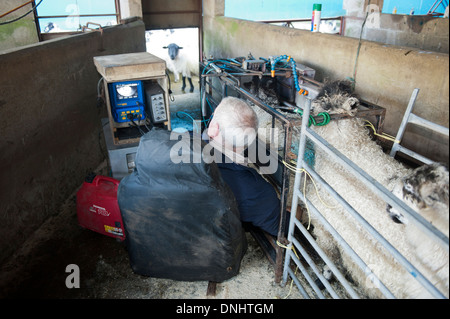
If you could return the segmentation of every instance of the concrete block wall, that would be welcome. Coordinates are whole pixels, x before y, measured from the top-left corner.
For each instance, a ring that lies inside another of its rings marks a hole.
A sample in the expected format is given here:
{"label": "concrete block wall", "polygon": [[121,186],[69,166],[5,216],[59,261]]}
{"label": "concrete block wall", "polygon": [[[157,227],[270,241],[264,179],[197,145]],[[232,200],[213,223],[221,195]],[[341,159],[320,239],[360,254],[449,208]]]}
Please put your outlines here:
{"label": "concrete block wall", "polygon": [[[429,16],[425,16],[383,14],[370,16],[364,27],[361,39],[388,44],[411,47],[423,50],[445,53],[449,53],[449,19],[439,18]],[[365,17],[346,15],[345,20],[344,36],[359,38],[361,33],[361,27]]]}
{"label": "concrete block wall", "polygon": [[94,56],[145,51],[145,28],[142,20],[126,24],[105,28],[102,35],[98,32],[93,32],[51,40],[15,49],[0,52],[0,155],[0,256],[0,264],[6,260],[49,216],[57,214],[61,204],[83,181],[86,175],[97,167],[105,158],[104,149],[102,153],[102,130],[100,118],[107,113],[96,106],[97,92],[97,84],[100,77],[93,63]]}
{"label": "concrete block wall", "polygon": [[[363,99],[386,108],[387,112],[383,131],[392,135],[396,134],[413,90],[417,87],[421,90],[415,106],[416,114],[446,127],[449,127],[449,58],[448,54],[434,52],[367,41],[362,41],[360,52],[357,62],[356,91]],[[260,23],[223,17],[223,0],[205,2],[204,15],[204,51],[207,57],[223,58],[245,56],[250,52],[256,57],[265,57],[284,54],[291,55],[298,63],[302,63],[316,69],[316,79],[322,81],[326,79],[335,80],[353,76],[359,41],[354,38],[325,34],[319,34]],[[402,144],[436,160],[448,163],[448,139],[427,130],[408,128]]]}

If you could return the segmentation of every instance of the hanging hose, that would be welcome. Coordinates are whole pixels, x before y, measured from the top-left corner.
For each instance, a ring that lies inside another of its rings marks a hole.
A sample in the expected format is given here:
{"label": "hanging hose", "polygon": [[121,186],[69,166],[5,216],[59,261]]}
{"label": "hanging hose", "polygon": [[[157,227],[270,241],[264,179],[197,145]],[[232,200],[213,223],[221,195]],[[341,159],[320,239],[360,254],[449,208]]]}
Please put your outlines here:
{"label": "hanging hose", "polygon": [[282,60],[287,60],[287,63],[291,62],[291,66],[294,79],[294,83],[297,93],[298,91],[300,95],[308,95],[308,91],[300,88],[295,60],[290,56],[285,55],[281,55],[276,58],[270,57],[271,69],[271,76],[275,78],[275,67],[278,62]]}
{"label": "hanging hose", "polygon": [[[32,8],[32,9],[28,11],[28,12],[14,19],[8,21],[2,22],[0,22],[0,25],[5,25],[19,20],[23,18],[32,12],[40,5],[43,0],[40,0],[39,3],[35,4]],[[30,1],[6,13],[1,15],[1,17],[3,17],[20,8],[32,2],[33,1]]]}
{"label": "hanging hose", "polygon": [[[298,76],[296,68],[296,63],[294,59],[290,56],[282,55],[275,58],[273,57],[269,57],[271,66],[271,76],[275,78],[275,67],[278,62],[282,60],[287,60],[287,63],[291,63],[292,70],[293,74],[295,87],[297,91],[301,95],[308,95],[308,91],[300,88],[298,81]],[[318,124],[315,119],[311,114],[309,117],[309,121],[308,126],[314,125],[315,126],[324,126],[328,124],[331,120],[330,115],[326,112],[322,112],[317,115],[322,117],[324,119]],[[298,108],[293,111],[303,116],[303,110]]]}

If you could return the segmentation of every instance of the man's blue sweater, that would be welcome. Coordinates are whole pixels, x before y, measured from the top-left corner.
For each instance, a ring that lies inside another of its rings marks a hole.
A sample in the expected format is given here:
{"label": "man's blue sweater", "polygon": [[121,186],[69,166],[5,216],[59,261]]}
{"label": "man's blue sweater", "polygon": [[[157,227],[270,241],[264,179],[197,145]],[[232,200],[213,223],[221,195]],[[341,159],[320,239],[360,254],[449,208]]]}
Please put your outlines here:
{"label": "man's blue sweater", "polygon": [[274,236],[277,236],[279,223],[280,211],[280,202],[273,186],[269,183],[254,169],[234,163],[227,163],[223,161],[217,164],[220,170],[223,179],[231,189],[237,201],[241,217],[241,221],[250,223]]}

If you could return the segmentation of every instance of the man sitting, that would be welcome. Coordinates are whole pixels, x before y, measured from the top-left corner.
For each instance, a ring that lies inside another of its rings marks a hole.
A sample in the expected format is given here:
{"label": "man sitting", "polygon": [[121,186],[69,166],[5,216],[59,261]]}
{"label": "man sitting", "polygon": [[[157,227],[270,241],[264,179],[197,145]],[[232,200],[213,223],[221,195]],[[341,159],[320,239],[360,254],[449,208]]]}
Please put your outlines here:
{"label": "man sitting", "polygon": [[231,189],[237,201],[242,222],[251,224],[262,229],[273,236],[277,236],[278,232],[280,214],[280,201],[272,185],[267,182],[256,170],[247,166],[246,159],[243,155],[245,149],[255,141],[258,127],[258,119],[256,114],[245,101],[233,97],[225,97],[215,110],[207,131],[209,142],[212,146],[223,154],[221,163],[217,163],[223,179]]}

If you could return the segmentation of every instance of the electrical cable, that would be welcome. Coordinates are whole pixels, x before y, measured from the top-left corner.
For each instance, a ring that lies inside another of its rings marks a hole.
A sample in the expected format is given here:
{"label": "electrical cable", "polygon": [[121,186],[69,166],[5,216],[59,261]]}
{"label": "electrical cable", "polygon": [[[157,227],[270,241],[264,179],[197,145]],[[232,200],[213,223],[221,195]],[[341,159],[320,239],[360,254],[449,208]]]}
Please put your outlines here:
{"label": "electrical cable", "polygon": [[[213,63],[217,66],[222,69],[228,68],[230,70],[234,70],[230,67],[226,67],[225,65],[237,66],[241,66],[241,64],[236,61],[229,61],[222,59],[218,60],[215,60],[209,61],[207,65],[205,67],[202,72],[202,74],[205,74],[206,69],[207,70],[209,66]],[[212,71],[214,71],[214,69],[209,69],[206,73],[207,74]],[[217,64],[217,63],[221,63],[223,64],[222,66],[218,65]]]}
{"label": "electrical cable", "polygon": [[366,127],[370,127],[373,131],[373,133],[374,135],[388,140],[398,144],[401,142],[398,140],[393,136],[383,132],[381,134],[377,133],[377,132],[374,126],[370,121],[366,120],[363,120],[368,124],[365,124]]}
{"label": "electrical cable", "polygon": [[[355,61],[353,73],[353,77],[351,78],[347,78],[352,82],[353,86],[353,90],[354,89],[356,81],[357,65],[358,60],[362,43],[362,36],[363,30],[367,20],[369,14],[369,10],[367,10],[366,15],[361,27],[361,31],[360,33],[358,46]],[[371,0],[369,0],[367,6],[367,8],[370,4]]]}
{"label": "electrical cable", "polygon": [[171,102],[174,102],[175,100],[173,93],[171,89],[171,82],[170,77],[166,69],[166,72],[165,72],[168,79],[169,85],[168,94],[169,92],[169,98]]}
{"label": "electrical cable", "polygon": [[275,76],[275,72],[276,64],[280,62],[282,60],[287,60],[283,67],[284,69],[289,63],[291,64],[293,79],[294,77],[294,84],[297,92],[301,95],[307,95],[310,93],[306,90],[301,88],[299,84],[296,62],[291,56],[283,55],[281,55],[275,58],[271,56],[270,58],[269,56],[269,62],[271,66],[271,75],[273,79]]}
{"label": "electrical cable", "polygon": [[142,130],[139,125],[138,125],[134,122],[135,116],[135,114],[128,114],[127,116],[128,118],[131,122],[139,131],[142,137],[145,133]]}
{"label": "electrical cable", "polygon": [[101,88],[101,83],[104,79],[105,78],[101,77],[97,84],[97,107],[101,107],[103,103],[104,105],[105,103],[105,102],[103,94]]}
{"label": "electrical cable", "polygon": [[202,122],[205,123],[205,127],[207,127],[213,116],[214,111],[210,103],[210,102],[206,96],[205,98],[207,103],[211,111],[211,114],[209,118],[207,119],[206,120],[204,116],[202,113],[202,118],[203,118]]}
{"label": "electrical cable", "polygon": [[35,0],[30,0],[32,1],[29,1],[9,11],[1,15],[0,14],[0,18],[2,18],[11,13],[29,4],[33,2]]}
{"label": "electrical cable", "polygon": [[[2,22],[0,22],[0,25],[4,25],[15,22],[23,18],[32,12],[41,4],[43,0],[40,0],[31,10],[19,17],[8,21]],[[5,13],[2,17],[10,13],[10,12]],[[15,11],[15,10],[16,9],[12,10]]]}
{"label": "electrical cable", "polygon": [[[293,164],[288,163],[283,160],[282,162],[285,167],[292,171],[296,173],[304,173],[305,175],[303,189],[303,194],[306,199],[306,176],[308,176],[312,182],[315,189],[316,194],[321,203],[325,206],[330,209],[335,209],[339,206],[338,205],[332,206],[326,203],[321,197],[317,186],[314,180],[307,170],[303,169],[305,168],[298,169],[295,162],[295,160]],[[307,229],[309,230],[311,223],[311,217],[307,203],[306,201],[305,203],[308,215],[308,225]]]}
{"label": "electrical cable", "polygon": [[[146,120],[144,120],[144,125],[149,133],[150,130],[151,132],[151,130],[147,125],[147,118],[148,120],[149,118],[149,117],[147,113],[146,113],[144,109],[144,113],[146,117]],[[151,124],[151,122],[148,123],[149,124]],[[153,129],[153,124],[152,127]]]}
{"label": "electrical cable", "polygon": [[193,129],[194,129],[194,125],[195,123],[196,132],[199,133],[200,133],[200,131],[197,123],[196,122],[196,121],[191,115],[187,113],[182,111],[177,111],[179,112],[176,112],[177,117],[179,117],[179,113],[186,115],[192,120],[193,125]]}
{"label": "electrical cable", "polygon": [[[237,66],[241,66],[242,64],[233,59],[229,59],[231,60],[229,61],[223,59],[219,59],[221,60],[215,60],[209,61],[203,69],[202,71],[202,75],[208,74],[209,73],[216,70],[214,68],[210,68],[208,71],[209,66],[213,63],[221,63],[224,65],[215,65],[220,68],[223,69],[225,64],[233,64]],[[204,123],[206,123],[206,127],[211,120],[214,114],[210,114],[212,115],[207,120],[202,114],[203,122]],[[212,113],[215,112],[214,111],[207,97],[206,98],[207,103],[210,108]],[[201,90],[200,94],[202,95],[203,93]]]}

